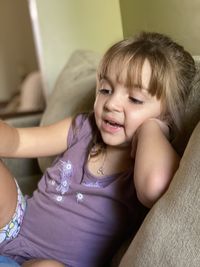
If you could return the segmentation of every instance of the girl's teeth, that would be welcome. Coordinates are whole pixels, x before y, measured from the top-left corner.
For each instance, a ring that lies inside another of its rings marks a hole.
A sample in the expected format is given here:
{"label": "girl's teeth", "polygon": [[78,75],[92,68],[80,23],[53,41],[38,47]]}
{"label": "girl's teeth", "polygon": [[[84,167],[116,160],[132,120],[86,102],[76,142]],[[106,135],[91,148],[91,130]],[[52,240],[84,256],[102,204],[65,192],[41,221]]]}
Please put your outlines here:
{"label": "girl's teeth", "polygon": [[107,121],[106,122],[106,123],[111,125],[112,126],[118,128],[116,127],[120,127],[122,126],[116,123],[114,123]]}

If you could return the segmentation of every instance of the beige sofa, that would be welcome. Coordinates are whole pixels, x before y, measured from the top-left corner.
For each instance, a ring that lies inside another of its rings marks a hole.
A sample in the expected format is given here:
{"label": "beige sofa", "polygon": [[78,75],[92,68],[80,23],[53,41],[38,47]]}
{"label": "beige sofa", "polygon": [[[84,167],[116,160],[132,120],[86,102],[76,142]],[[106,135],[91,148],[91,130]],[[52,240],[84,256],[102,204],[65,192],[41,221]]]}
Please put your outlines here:
{"label": "beige sofa", "polygon": [[[197,123],[200,119],[200,59],[195,56],[196,64],[198,70],[192,86],[186,109],[185,122],[185,133],[180,136],[174,141],[174,145],[178,151],[184,152],[179,168],[174,177],[167,191],[149,212],[134,239],[124,244],[112,261],[112,267],[116,266],[125,267],[162,267],[175,266],[179,267],[200,266],[200,182],[200,124]],[[19,126],[23,123],[26,127],[34,121],[34,125],[40,124],[48,124],[80,111],[90,109],[94,100],[95,92],[95,74],[100,56],[92,52],[86,51],[76,51],[69,60],[58,78],[54,89],[48,100],[47,107],[43,115],[36,118],[34,117],[25,120],[9,120],[9,123]],[[41,175],[35,161],[27,160],[5,160],[13,171],[24,191],[30,193],[36,185],[37,177]],[[52,159],[38,159],[39,164],[42,171],[49,165]]]}

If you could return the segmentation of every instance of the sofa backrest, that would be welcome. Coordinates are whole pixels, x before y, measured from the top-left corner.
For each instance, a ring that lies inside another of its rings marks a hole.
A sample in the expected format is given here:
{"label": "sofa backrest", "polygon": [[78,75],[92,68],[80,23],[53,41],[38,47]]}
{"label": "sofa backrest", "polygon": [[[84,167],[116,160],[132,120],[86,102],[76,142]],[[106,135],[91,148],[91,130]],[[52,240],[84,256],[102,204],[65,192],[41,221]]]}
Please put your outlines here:
{"label": "sofa backrest", "polygon": [[[42,117],[41,125],[47,125],[53,123],[66,117],[74,115],[80,112],[92,110],[95,97],[96,81],[96,70],[100,60],[100,55],[92,51],[78,50],[73,53],[61,72],[56,82],[55,87],[52,93],[49,97],[47,101],[47,106],[45,111]],[[42,171],[44,171],[48,165],[49,166],[53,159],[54,158],[44,158],[38,159],[39,164]]]}
{"label": "sofa backrest", "polygon": [[195,63],[196,67],[196,74],[193,81],[191,85],[191,89],[186,103],[185,115],[184,120],[184,127],[185,131],[178,136],[174,142],[174,145],[177,151],[181,154],[183,153],[191,135],[195,127],[200,120],[200,56],[194,56]]}

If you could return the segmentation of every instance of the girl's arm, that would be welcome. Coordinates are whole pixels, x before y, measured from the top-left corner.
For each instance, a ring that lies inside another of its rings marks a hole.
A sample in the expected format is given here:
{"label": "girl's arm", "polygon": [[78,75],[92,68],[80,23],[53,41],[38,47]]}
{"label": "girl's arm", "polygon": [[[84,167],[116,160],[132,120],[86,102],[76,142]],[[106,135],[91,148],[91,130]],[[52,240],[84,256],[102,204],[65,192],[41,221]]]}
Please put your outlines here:
{"label": "girl's arm", "polygon": [[15,128],[9,125],[2,121],[0,123],[0,157],[40,157],[54,155],[61,153],[67,148],[67,137],[69,129],[71,124],[72,118],[67,118],[57,123],[47,126],[27,128]]}
{"label": "girl's arm", "polygon": [[166,130],[166,126],[161,121],[154,119],[150,119],[142,124],[137,134],[137,144],[135,157],[134,176],[134,181],[138,198],[142,203],[144,205],[150,208],[161,196],[166,190],[174,174],[178,167],[179,163],[179,157],[171,145],[167,138],[168,134]]}

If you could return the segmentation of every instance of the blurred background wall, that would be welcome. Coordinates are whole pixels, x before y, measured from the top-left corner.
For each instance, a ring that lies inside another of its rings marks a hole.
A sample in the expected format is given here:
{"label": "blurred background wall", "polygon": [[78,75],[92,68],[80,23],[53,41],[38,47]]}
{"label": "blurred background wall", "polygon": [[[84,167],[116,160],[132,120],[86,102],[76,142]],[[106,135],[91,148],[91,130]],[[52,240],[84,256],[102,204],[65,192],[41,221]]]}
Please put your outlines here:
{"label": "blurred background wall", "polygon": [[28,73],[38,69],[42,72],[47,97],[52,90],[55,84],[56,79],[60,71],[64,66],[71,53],[76,49],[88,49],[103,53],[110,45],[118,40],[136,33],[142,30],[158,31],[169,35],[182,44],[194,55],[200,54],[200,1],[196,0],[155,0],[151,1],[147,0],[13,0],[0,0],[0,101],[9,100],[17,91],[20,83]]}
{"label": "blurred background wall", "polygon": [[55,83],[56,78],[59,72],[65,64],[70,54],[76,49],[87,49],[96,51],[102,53],[112,43],[122,38],[123,36],[121,17],[120,9],[118,0],[58,0],[36,0],[38,13],[38,17],[40,28],[41,38],[43,53],[43,69],[47,82],[48,90],[51,91]]}
{"label": "blurred background wall", "polygon": [[24,77],[30,72],[38,68],[35,47],[33,39],[32,29],[27,0],[0,0],[0,101],[6,101],[10,99],[16,92],[19,88],[19,86]]}
{"label": "blurred background wall", "polygon": [[194,55],[200,54],[200,0],[194,0],[190,1],[186,0],[155,0],[151,1],[145,0],[121,0],[120,4],[122,20],[123,33],[125,37],[129,36],[136,32],[143,30],[151,31],[155,31],[167,34],[180,43],[184,45],[187,50],[188,50]]}

